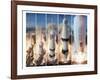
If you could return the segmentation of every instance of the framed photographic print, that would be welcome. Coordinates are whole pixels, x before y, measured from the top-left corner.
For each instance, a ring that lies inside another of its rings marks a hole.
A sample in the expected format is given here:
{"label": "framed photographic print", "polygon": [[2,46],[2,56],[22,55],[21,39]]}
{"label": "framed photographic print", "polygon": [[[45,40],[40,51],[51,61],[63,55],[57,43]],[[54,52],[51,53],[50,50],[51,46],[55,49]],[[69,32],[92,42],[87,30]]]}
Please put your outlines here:
{"label": "framed photographic print", "polygon": [[97,6],[95,5],[86,5],[74,4],[54,3],[41,2],[21,1],[11,1],[11,77],[12,79],[29,78],[50,77],[64,76],[81,75],[97,74]]}

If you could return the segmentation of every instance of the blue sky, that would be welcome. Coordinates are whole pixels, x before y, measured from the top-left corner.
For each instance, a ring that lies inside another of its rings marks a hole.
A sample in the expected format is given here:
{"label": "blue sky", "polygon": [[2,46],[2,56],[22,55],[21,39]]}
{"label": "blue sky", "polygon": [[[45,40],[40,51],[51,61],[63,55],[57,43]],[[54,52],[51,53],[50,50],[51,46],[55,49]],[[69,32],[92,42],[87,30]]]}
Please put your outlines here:
{"label": "blue sky", "polygon": [[26,27],[35,27],[35,16],[36,14],[31,13],[27,13],[26,16]]}
{"label": "blue sky", "polygon": [[57,25],[57,14],[47,14],[47,25],[49,23],[53,23]]}
{"label": "blue sky", "polygon": [[[26,27],[35,27],[36,25],[40,26],[41,27],[46,27],[46,21],[48,25],[48,23],[53,23],[57,25],[59,23],[60,24],[61,24],[64,18],[65,17],[68,21],[68,23],[71,27],[73,25],[74,21],[74,19],[75,15],[70,15],[56,14],[49,14],[35,13],[26,13]],[[87,16],[84,16],[85,20],[86,25],[85,23],[86,28],[87,26]],[[46,19],[46,15],[47,17],[47,22]],[[58,23],[58,18],[59,18],[59,22]],[[35,23],[37,22],[37,24]],[[36,20],[37,20],[37,21],[36,21]]]}

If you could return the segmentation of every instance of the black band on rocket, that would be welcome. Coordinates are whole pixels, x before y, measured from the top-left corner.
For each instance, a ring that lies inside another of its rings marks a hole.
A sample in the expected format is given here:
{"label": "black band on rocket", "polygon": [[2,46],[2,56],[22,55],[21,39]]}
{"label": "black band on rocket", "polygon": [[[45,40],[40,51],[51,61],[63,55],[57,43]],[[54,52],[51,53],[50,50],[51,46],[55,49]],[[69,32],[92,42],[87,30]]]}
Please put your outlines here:
{"label": "black band on rocket", "polygon": [[68,38],[66,39],[62,38],[62,41],[68,41],[70,39]]}
{"label": "black band on rocket", "polygon": [[55,54],[51,54],[53,55],[49,54],[50,57],[55,57]]}
{"label": "black band on rocket", "polygon": [[55,47],[54,49],[48,49],[51,51],[55,51]]}
{"label": "black band on rocket", "polygon": [[62,50],[63,55],[64,54],[68,53],[68,49],[66,50]]}

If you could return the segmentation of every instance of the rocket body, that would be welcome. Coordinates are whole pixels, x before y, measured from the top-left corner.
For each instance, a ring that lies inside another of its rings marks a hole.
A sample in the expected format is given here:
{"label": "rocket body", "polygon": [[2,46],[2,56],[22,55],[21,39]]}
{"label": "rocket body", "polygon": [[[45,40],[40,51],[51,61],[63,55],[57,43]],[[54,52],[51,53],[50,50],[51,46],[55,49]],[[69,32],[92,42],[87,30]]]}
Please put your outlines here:
{"label": "rocket body", "polygon": [[62,37],[61,35],[62,41],[62,53],[66,54],[68,51],[68,45],[69,35],[70,31],[69,33],[69,28],[67,20],[64,18],[63,22],[62,33]]}
{"label": "rocket body", "polygon": [[53,55],[55,54],[55,34],[53,30],[51,30],[50,35],[50,36],[49,49],[50,53],[48,54]]}
{"label": "rocket body", "polygon": [[51,30],[50,33],[49,46],[49,63],[50,65],[57,64],[57,60],[55,54],[55,31],[53,30]]}

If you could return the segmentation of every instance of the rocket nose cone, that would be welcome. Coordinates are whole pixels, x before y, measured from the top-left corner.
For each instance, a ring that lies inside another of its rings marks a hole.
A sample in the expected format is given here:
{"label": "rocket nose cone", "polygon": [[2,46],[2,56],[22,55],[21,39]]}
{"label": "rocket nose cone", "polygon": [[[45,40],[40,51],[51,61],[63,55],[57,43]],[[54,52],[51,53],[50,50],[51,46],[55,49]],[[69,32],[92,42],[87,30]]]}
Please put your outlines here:
{"label": "rocket nose cone", "polygon": [[68,22],[66,18],[64,18],[63,21],[64,24],[67,24]]}

